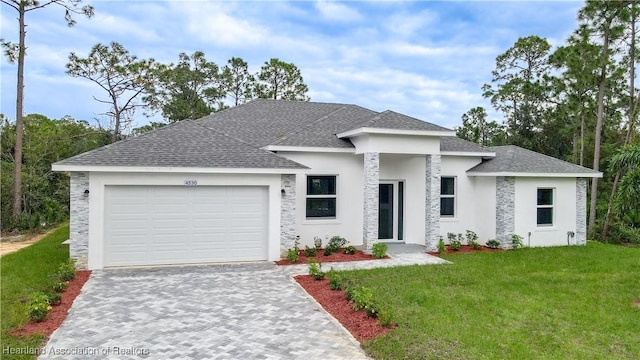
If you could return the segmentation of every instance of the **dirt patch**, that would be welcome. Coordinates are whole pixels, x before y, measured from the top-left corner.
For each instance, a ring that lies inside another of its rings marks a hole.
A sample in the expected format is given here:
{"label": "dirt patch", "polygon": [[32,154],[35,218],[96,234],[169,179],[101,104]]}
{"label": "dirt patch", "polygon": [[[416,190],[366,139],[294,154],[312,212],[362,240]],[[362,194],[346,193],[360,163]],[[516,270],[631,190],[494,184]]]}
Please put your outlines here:
{"label": "dirt patch", "polygon": [[[446,249],[447,249],[446,254],[459,254],[463,253],[486,252],[501,252],[506,250],[501,249],[497,249],[486,247],[488,246],[483,246],[479,249],[477,250],[468,245],[462,245],[460,249],[457,251],[452,250],[450,246],[448,245],[447,244]],[[435,256],[439,256],[441,254],[438,252],[428,252],[428,254]]]}
{"label": "dirt patch", "polygon": [[28,322],[23,328],[11,331],[11,335],[22,336],[27,336],[39,333],[43,334],[47,337],[51,335],[62,323],[66,317],[69,309],[75,299],[80,293],[83,286],[90,277],[91,271],[77,271],[74,279],[70,281],[67,289],[61,294],[62,298],[60,304],[54,305],[48,314],[46,319],[41,322]]}
{"label": "dirt patch", "polygon": [[32,245],[53,232],[59,228],[55,228],[41,234],[27,235],[7,236],[3,236],[0,242],[0,257],[10,253],[13,253],[25,247]]}
{"label": "dirt patch", "polygon": [[309,275],[300,275],[293,278],[304,288],[304,290],[310,295],[328,312],[335,318],[360,342],[372,339],[389,332],[397,326],[385,327],[380,325],[378,319],[367,316],[364,311],[354,311],[348,301],[344,291],[330,290],[328,279],[316,280]]}
{"label": "dirt patch", "polygon": [[[379,260],[370,254],[367,254],[359,250],[357,250],[355,254],[345,254],[343,249],[328,256],[323,256],[324,250],[322,249],[318,251],[316,256],[309,257],[304,254],[304,251],[300,251],[299,258],[295,263],[290,263],[287,259],[282,259],[275,262],[278,265],[287,265],[304,264],[308,264],[309,259],[313,259],[319,263],[338,262],[360,261],[365,260]],[[389,258],[387,255],[383,258]]]}
{"label": "dirt patch", "polygon": [[634,304],[636,307],[640,307],[640,299],[637,299],[634,303]]}

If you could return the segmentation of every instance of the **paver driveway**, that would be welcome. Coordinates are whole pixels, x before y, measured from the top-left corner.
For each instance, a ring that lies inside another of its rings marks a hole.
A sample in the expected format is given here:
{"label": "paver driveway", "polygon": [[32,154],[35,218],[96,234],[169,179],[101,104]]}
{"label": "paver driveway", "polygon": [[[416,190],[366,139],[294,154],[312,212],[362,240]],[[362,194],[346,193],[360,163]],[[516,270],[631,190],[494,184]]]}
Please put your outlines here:
{"label": "paver driveway", "polygon": [[358,344],[277,267],[272,264],[244,264],[111,270],[94,272],[61,328],[55,332],[46,346],[40,359],[85,359],[89,358],[132,359],[138,358],[161,359],[367,359]]}

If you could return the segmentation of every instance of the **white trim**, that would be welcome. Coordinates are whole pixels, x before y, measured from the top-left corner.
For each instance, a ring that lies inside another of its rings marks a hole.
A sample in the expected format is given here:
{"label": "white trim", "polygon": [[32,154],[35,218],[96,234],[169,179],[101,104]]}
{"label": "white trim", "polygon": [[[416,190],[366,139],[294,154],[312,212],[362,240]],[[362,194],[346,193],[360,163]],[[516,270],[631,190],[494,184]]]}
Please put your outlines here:
{"label": "white trim", "polygon": [[472,172],[466,171],[467,176],[490,177],[497,177],[501,176],[506,177],[534,177],[557,178],[602,178],[603,174],[601,172],[595,173],[535,173],[513,172]]}
{"label": "white trim", "polygon": [[213,168],[191,167],[153,167],[131,166],[108,166],[78,165],[52,164],[52,171],[82,172],[102,172],[135,173],[214,173],[237,174],[293,174],[304,173],[309,168],[284,168],[280,169],[276,168]]}
{"label": "white trim", "polygon": [[495,152],[476,152],[456,151],[441,151],[440,155],[445,156],[472,156],[492,158],[497,156]]}
{"label": "white trim", "polygon": [[338,138],[351,137],[357,136],[365,134],[377,134],[400,135],[429,136],[454,136],[456,135],[455,131],[441,130],[433,130],[429,131],[425,130],[414,130],[392,129],[372,128],[366,127],[359,128],[337,134],[336,135]]}
{"label": "white trim", "polygon": [[278,151],[301,152],[309,152],[332,153],[355,153],[355,148],[344,148],[322,147],[317,147],[295,146],[268,145],[262,148],[264,150],[277,152]]}

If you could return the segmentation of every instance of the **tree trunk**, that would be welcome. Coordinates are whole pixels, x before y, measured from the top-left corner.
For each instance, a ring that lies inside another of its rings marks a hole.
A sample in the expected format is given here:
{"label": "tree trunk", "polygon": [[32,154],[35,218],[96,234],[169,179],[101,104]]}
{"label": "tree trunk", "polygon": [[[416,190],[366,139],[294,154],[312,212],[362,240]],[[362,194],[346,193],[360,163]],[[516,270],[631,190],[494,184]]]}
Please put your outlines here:
{"label": "tree trunk", "polygon": [[585,132],[585,121],[584,108],[581,112],[581,116],[580,137],[580,160],[579,164],[580,166],[584,166],[584,152]]}
{"label": "tree trunk", "polygon": [[23,109],[24,83],[25,40],[26,35],[25,20],[25,2],[19,2],[19,45],[17,79],[16,110],[16,132],[14,158],[14,170],[13,189],[14,193],[13,202],[13,211],[12,215],[14,220],[18,219],[22,211],[22,152],[24,128]]}
{"label": "tree trunk", "polygon": [[[597,109],[597,121],[595,133],[595,142],[594,151],[593,170],[599,171],[599,167],[601,148],[601,138],[604,119],[604,96],[606,81],[606,74],[608,59],[610,29],[607,29],[604,34],[601,71],[599,81],[599,85]],[[592,235],[595,223],[596,215],[597,196],[598,184],[598,177],[592,178],[590,200],[589,225],[589,231]]]}
{"label": "tree trunk", "polygon": [[[629,53],[629,69],[630,73],[629,84],[629,97],[630,101],[629,108],[629,116],[627,132],[624,142],[624,147],[631,141],[636,121],[636,106],[637,100],[635,96],[635,53],[636,39],[635,26],[636,16],[634,8],[635,4],[631,2],[631,11],[632,15],[631,22],[631,43]],[[602,232],[602,237],[606,238],[609,228],[613,205],[618,186],[621,176],[621,170],[618,170],[614,179],[613,185],[609,200],[605,219]]]}

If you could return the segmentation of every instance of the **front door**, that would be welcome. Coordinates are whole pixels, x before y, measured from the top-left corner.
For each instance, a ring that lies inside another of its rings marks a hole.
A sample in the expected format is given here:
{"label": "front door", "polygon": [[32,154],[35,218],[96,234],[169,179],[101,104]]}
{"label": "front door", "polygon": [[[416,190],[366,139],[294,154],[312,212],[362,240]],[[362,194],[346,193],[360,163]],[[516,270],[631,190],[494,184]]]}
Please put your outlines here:
{"label": "front door", "polygon": [[381,181],[379,185],[379,211],[378,218],[379,222],[378,231],[378,237],[380,240],[395,241],[399,241],[403,240],[403,209],[404,183],[401,181]]}

